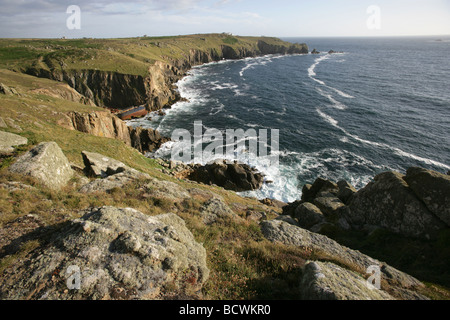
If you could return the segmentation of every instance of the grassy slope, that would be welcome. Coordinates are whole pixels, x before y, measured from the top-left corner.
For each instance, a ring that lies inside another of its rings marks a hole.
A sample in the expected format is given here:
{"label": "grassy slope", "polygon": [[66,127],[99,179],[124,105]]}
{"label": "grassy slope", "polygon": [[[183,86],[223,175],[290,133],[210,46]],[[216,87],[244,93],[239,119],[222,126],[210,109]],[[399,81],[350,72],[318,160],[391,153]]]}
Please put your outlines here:
{"label": "grassy slope", "polygon": [[[81,151],[85,150],[100,153],[123,162],[130,166],[161,179],[174,181],[184,187],[191,188],[192,184],[163,175],[154,161],[146,158],[135,150],[116,140],[92,136],[60,127],[56,124],[64,112],[71,111],[87,112],[101,109],[33,92],[34,89],[58,87],[60,83],[6,70],[6,68],[17,69],[40,62],[47,55],[58,55],[56,47],[63,47],[61,52],[73,50],[84,53],[72,62],[72,58],[63,60],[72,68],[88,67],[114,71],[116,67],[125,73],[145,74],[147,61],[160,60],[166,57],[179,58],[192,47],[204,48],[205,44],[216,46],[223,44],[236,45],[236,41],[226,36],[199,35],[179,37],[97,40],[0,40],[0,82],[17,90],[21,95],[0,95],[0,115],[7,123],[11,118],[22,130],[11,128],[3,129],[29,138],[29,145],[20,148],[14,156],[0,159],[0,183],[10,181],[22,181],[37,187],[31,190],[8,191],[0,187],[0,230],[18,218],[30,214],[38,215],[48,226],[79,216],[79,211],[92,206],[111,205],[121,207],[133,207],[149,215],[165,212],[175,212],[184,218],[198,241],[203,243],[208,253],[208,264],[211,271],[211,278],[204,290],[206,299],[250,299],[254,298],[281,299],[298,299],[298,285],[302,267],[307,259],[327,259],[312,251],[271,243],[264,239],[256,222],[247,220],[243,223],[226,220],[208,228],[200,221],[199,210],[205,199],[198,197],[180,204],[153,198],[146,197],[139,183],[105,194],[82,195],[72,185],[58,192],[51,191],[31,179],[9,174],[6,169],[16,157],[38,143],[44,141],[56,141],[72,163],[82,167]],[[194,187],[221,195],[234,211],[244,218],[247,211],[266,212],[271,218],[277,210],[262,205],[254,199],[245,199],[220,188],[198,185]],[[5,270],[11,268],[41,243],[44,239],[31,239],[23,243],[15,253],[5,256],[0,253],[0,278]],[[429,292],[439,298],[448,297],[448,291],[438,292],[433,285]],[[248,41],[249,46],[254,44],[255,38],[239,38],[239,44]],[[95,60],[84,60],[90,54]],[[113,56],[118,60],[103,60]],[[279,40],[265,39],[274,43]]]}
{"label": "grassy slope", "polygon": [[74,40],[52,39],[44,40],[22,39],[0,39],[0,68],[21,70],[32,66],[47,69],[52,65],[57,66],[62,60],[65,69],[90,69],[117,72],[125,74],[139,75],[146,76],[148,71],[148,65],[156,61],[172,59],[176,60],[184,58],[191,49],[219,49],[223,44],[234,48],[243,47],[250,49],[255,47],[258,40],[262,40],[269,44],[282,45],[287,43],[275,38],[261,37],[238,37],[219,34],[209,34],[207,35],[192,35],[172,37],[159,37],[153,38],[149,37],[112,39],[78,39]]}
{"label": "grassy slope", "polygon": [[[105,194],[86,195],[78,193],[74,186],[69,186],[59,191],[51,191],[32,179],[8,173],[7,169],[16,157],[30,149],[34,145],[43,141],[56,141],[72,163],[82,167],[81,151],[86,150],[96,152],[112,157],[153,176],[161,179],[173,181],[187,188],[192,188],[193,184],[183,181],[179,181],[160,172],[155,161],[146,158],[134,149],[119,141],[90,135],[65,129],[56,124],[62,113],[71,110],[87,112],[101,109],[31,92],[35,89],[61,85],[59,83],[5,70],[0,70],[0,82],[17,90],[20,96],[0,95],[0,116],[8,123],[11,118],[21,129],[8,128],[3,130],[29,138],[29,145],[20,148],[13,156],[0,159],[0,183],[11,181],[18,181],[34,186],[32,190],[9,191],[0,187],[0,229],[9,225],[18,218],[30,214],[34,214],[44,221],[46,225],[56,225],[66,220],[81,216],[79,211],[87,208],[108,205],[123,207],[132,207],[150,215],[166,212],[175,212],[184,218],[199,242],[203,243],[208,252],[208,263],[211,270],[211,279],[205,289],[205,297],[213,299],[248,299],[257,297],[276,298],[280,293],[263,279],[267,278],[276,280],[278,290],[292,288],[292,278],[298,276],[303,251],[296,248],[285,248],[274,245],[263,239],[256,222],[247,221],[243,224],[230,221],[223,221],[213,227],[206,227],[200,220],[198,212],[204,201],[200,198],[180,204],[153,198],[146,198],[139,183]],[[245,199],[221,188],[194,184],[196,188],[219,194],[243,217],[247,210],[263,211],[273,217],[272,211],[254,199]],[[0,274],[17,263],[46,240],[42,239],[31,239],[21,244],[18,250],[12,254],[4,255],[0,253]],[[287,297],[296,298],[297,290],[282,293]]]}

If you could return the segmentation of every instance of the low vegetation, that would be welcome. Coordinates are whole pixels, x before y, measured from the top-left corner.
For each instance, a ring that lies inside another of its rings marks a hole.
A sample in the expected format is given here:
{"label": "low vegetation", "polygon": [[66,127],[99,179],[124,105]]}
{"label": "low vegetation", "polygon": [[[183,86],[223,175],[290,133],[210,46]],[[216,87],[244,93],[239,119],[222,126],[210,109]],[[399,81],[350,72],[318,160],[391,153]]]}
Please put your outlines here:
{"label": "low vegetation", "polygon": [[[218,195],[242,219],[220,218],[214,225],[205,225],[199,212],[208,199],[200,194],[183,201],[177,201],[149,195],[145,179],[105,192],[86,194],[77,192],[81,177],[77,176],[62,190],[52,191],[31,178],[15,175],[7,170],[17,157],[42,141],[56,141],[74,168],[84,168],[81,151],[96,152],[122,162],[153,177],[174,182],[188,190],[194,184],[165,175],[156,161],[145,157],[136,150],[117,140],[93,136],[61,127],[57,122],[69,111],[90,112],[104,109],[41,93],[40,89],[65,90],[63,84],[50,80],[33,77],[18,72],[30,67],[51,68],[62,64],[68,69],[96,69],[138,75],[147,75],[148,64],[155,61],[180,59],[191,49],[212,48],[224,45],[254,46],[255,38],[222,34],[171,37],[145,37],[124,39],[30,40],[0,40],[0,82],[17,90],[17,95],[0,95],[0,117],[7,125],[3,130],[28,138],[28,145],[17,148],[15,153],[0,157],[0,277],[4,277],[36,249],[46,243],[54,231],[73,219],[81,217],[84,209],[103,206],[130,207],[150,216],[172,212],[183,218],[198,243],[202,243],[207,253],[207,262],[210,273],[209,280],[203,288],[203,299],[298,299],[302,268],[308,260],[328,261],[326,254],[307,248],[294,247],[268,241],[261,232],[259,221],[247,218],[248,212],[263,212],[269,220],[281,213],[281,209],[264,205],[255,199],[244,198],[218,187],[195,184],[195,188]],[[411,242],[396,241],[391,234],[375,234],[365,240],[357,234],[341,234],[335,230],[328,230],[329,236],[348,246],[385,260],[404,271],[417,271],[417,276],[430,282],[423,292],[434,299],[450,299],[449,290],[431,283],[450,284],[447,279],[432,278],[420,272],[428,259],[427,247]],[[434,266],[439,269],[449,265],[448,234],[442,234],[440,239],[442,264]],[[263,38],[269,44],[280,44],[282,40]],[[38,236],[34,231],[44,227],[45,233]],[[405,255],[397,255],[404,248],[409,248]],[[415,255],[419,257],[416,261],[406,260]],[[355,267],[346,265],[350,269]]]}

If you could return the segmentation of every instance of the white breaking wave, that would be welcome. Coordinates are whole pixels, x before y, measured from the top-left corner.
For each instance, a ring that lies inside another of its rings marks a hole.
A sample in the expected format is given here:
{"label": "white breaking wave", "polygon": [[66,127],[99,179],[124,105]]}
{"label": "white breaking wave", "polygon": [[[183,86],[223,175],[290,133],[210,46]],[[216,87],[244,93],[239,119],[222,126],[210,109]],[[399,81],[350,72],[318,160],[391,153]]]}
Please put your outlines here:
{"label": "white breaking wave", "polygon": [[[342,179],[346,180],[358,188],[365,186],[374,177],[371,175],[361,175],[358,173],[352,173],[345,169],[359,165],[379,170],[383,169],[370,161],[358,155],[348,151],[337,149],[325,149],[317,152],[303,153],[280,151],[279,153],[281,157],[289,157],[293,160],[291,164],[286,164],[280,163],[279,167],[266,167],[257,161],[250,164],[266,175],[266,181],[273,181],[272,183],[266,184],[259,190],[241,192],[240,194],[244,196],[255,197],[259,199],[270,198],[286,202],[292,202],[301,198],[301,189],[304,184],[314,182],[312,181],[300,181],[299,176],[310,176],[316,178],[320,176],[324,176],[337,181]],[[341,167],[338,171],[333,173],[328,170],[328,167]]]}
{"label": "white breaking wave", "polygon": [[223,111],[225,107],[225,105],[224,104],[220,104],[220,105],[214,108],[212,108],[211,112],[208,114],[211,116],[215,115]]}
{"label": "white breaking wave", "polygon": [[324,97],[330,100],[331,103],[333,108],[341,110],[346,110],[347,108],[347,106],[333,98],[331,94],[329,94],[325,93],[322,89],[318,88],[316,88],[317,92]]}
{"label": "white breaking wave", "polygon": [[231,90],[239,88],[239,86],[235,84],[231,83],[220,83],[219,81],[215,81],[208,84],[212,87],[210,89],[214,91],[217,90],[222,90],[229,89]]}
{"label": "white breaking wave", "polygon": [[330,58],[330,55],[326,54],[328,55],[324,55],[316,59],[313,65],[312,64],[308,70],[308,73],[309,77],[313,77],[317,76],[317,75],[315,71],[316,67],[324,60],[326,60]]}
{"label": "white breaking wave", "polygon": [[434,160],[418,156],[408,152],[406,152],[396,147],[393,147],[389,145],[384,143],[380,143],[364,139],[356,135],[350,133],[345,129],[340,126],[338,121],[323,112],[318,108],[316,110],[319,115],[325,120],[329,123],[336,128],[340,130],[346,135],[350,137],[359,142],[381,148],[389,150],[400,156],[416,160],[427,164],[432,165],[446,169],[450,171],[450,166]]}
{"label": "white breaking wave", "polygon": [[353,99],[354,97],[339,90],[335,88],[331,87],[327,85],[325,86],[333,90],[341,96],[346,98]]}
{"label": "white breaking wave", "polygon": [[245,72],[250,69],[252,69],[257,66],[264,66],[268,64],[269,63],[273,62],[273,60],[283,58],[290,55],[264,55],[266,56],[258,57],[252,57],[244,59],[244,60],[247,64],[241,69],[239,73],[240,77],[243,77]]}
{"label": "white breaking wave", "polygon": [[340,90],[333,87],[329,86],[323,81],[316,78],[317,75],[315,70],[316,68],[322,61],[327,60],[333,55],[330,54],[325,54],[325,55],[318,57],[312,65],[308,69],[308,76],[314,81],[334,91],[339,95],[345,98],[351,99],[355,98],[354,97]]}

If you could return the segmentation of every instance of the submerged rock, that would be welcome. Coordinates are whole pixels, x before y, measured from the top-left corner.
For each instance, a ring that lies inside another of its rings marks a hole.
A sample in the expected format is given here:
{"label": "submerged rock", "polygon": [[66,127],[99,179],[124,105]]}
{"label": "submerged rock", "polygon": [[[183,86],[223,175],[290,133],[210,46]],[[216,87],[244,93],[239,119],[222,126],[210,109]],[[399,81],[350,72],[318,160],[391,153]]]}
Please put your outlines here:
{"label": "submerged rock", "polygon": [[[30,259],[29,263],[20,266],[14,274],[14,279],[3,279],[2,299],[123,299],[145,299],[181,297],[198,297],[199,291],[208,278],[209,270],[206,264],[206,252],[202,245],[196,242],[191,232],[187,229],[183,220],[174,214],[165,214],[153,217],[147,216],[136,210],[128,208],[122,209],[111,207],[102,207],[88,212],[80,219],[76,219],[72,223],[55,234],[50,244]],[[74,272],[79,272],[78,290],[68,290],[68,285],[77,284]]]}
{"label": "submerged rock", "polygon": [[74,173],[68,160],[55,142],[43,142],[19,158],[9,169],[11,172],[30,176],[36,179],[51,189],[59,189],[67,185],[70,179],[73,177]]}

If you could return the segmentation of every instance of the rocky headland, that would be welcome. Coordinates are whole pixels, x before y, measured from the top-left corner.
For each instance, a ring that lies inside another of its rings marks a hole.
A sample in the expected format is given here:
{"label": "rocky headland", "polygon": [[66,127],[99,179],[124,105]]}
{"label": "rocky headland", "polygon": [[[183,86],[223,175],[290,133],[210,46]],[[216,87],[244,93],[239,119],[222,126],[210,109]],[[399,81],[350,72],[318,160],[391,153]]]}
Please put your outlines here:
{"label": "rocky headland", "polygon": [[[307,46],[287,44],[270,38],[250,39],[224,35],[216,36],[198,35],[169,39],[145,38],[126,40],[127,56],[120,41],[73,43],[77,48],[68,50],[69,42],[48,42],[35,60],[12,67],[16,72],[0,68],[0,142],[0,299],[27,299],[38,300],[61,299],[98,299],[117,300],[140,299],[210,299],[420,300],[449,298],[450,218],[450,175],[419,168],[410,168],[405,173],[393,172],[380,173],[364,188],[357,190],[346,181],[329,181],[324,177],[304,186],[298,201],[287,204],[268,199],[243,198],[233,191],[259,189],[265,181],[262,175],[245,165],[220,161],[202,166],[146,158],[143,154],[156,149],[167,140],[154,130],[130,127],[104,107],[122,109],[144,103],[150,111],[165,108],[178,99],[174,84],[194,65],[224,59],[236,59],[266,54],[308,53]],[[99,65],[106,55],[143,69],[114,71],[111,66]],[[380,288],[375,287],[371,281],[374,268],[379,271]],[[77,57],[68,55],[71,50],[82,56],[81,68]],[[136,49],[149,52],[148,56],[138,56]]]}

